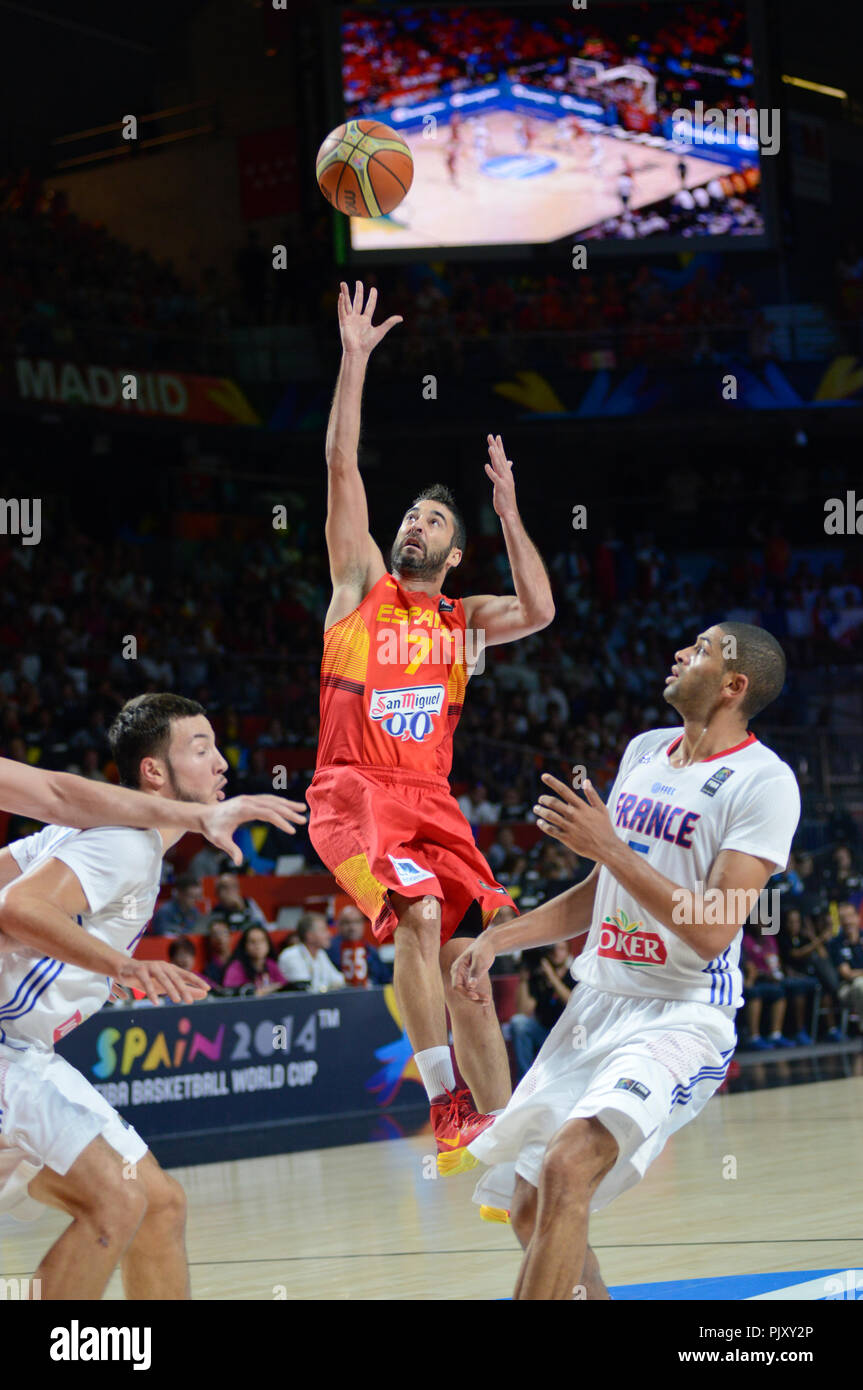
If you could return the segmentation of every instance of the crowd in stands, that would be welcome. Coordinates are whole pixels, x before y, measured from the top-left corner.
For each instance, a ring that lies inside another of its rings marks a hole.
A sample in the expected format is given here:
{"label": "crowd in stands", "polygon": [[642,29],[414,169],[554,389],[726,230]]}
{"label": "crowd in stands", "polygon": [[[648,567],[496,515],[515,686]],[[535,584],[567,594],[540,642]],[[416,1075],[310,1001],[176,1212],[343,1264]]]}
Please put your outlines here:
{"label": "crowd in stands", "polygon": [[855,1017],[858,1031],[863,1031],[863,946],[860,941],[861,907],[863,903],[863,861],[858,828],[849,817],[845,827],[851,839],[817,855],[798,853],[792,856],[787,870],[771,879],[770,887],[779,905],[778,914],[767,910],[759,923],[749,923],[744,935],[742,953],[746,1006],[743,1016],[747,1045],[756,1051],[811,1043],[820,1030],[828,1041],[838,1041],[845,1033],[849,1018]]}
{"label": "crowd in stands", "polygon": [[[0,197],[0,348],[30,356],[54,356],[76,361],[122,360],[192,369],[201,364],[194,355],[202,345],[214,352],[230,328],[255,323],[286,322],[332,339],[332,306],[339,287],[330,270],[296,283],[271,271],[271,258],[253,230],[236,255],[234,284],[223,287],[215,270],[205,267],[198,290],[181,286],[173,268],[129,247],[70,212],[63,192],[52,193],[26,179]],[[487,341],[501,335],[578,330],[593,351],[607,346],[600,335],[628,333],[619,350],[624,358],[645,359],[652,353],[651,328],[664,328],[669,352],[691,340],[691,328],[746,328],[753,309],[752,292],[728,272],[698,267],[689,279],[646,267],[603,271],[601,275],[549,276],[523,269],[509,272],[490,267],[416,267],[399,272],[387,292],[406,320],[397,358],[413,370],[417,356],[442,342],[456,354],[465,340]]]}
{"label": "crowd in stands", "polygon": [[[210,997],[260,996],[287,991],[326,993],[347,988],[371,988],[392,982],[392,967],[368,939],[367,923],[357,908],[350,903],[340,910],[331,932],[325,912],[303,911],[279,950],[261,909],[254,899],[255,878],[224,874],[235,879],[234,892],[243,899],[251,923],[238,932],[219,906],[207,914],[198,914],[199,921],[169,930],[163,925],[156,933],[155,919],[150,931],[169,938],[167,957],[174,964],[193,972],[197,969],[196,935],[206,938],[206,961],[200,973],[210,986]],[[194,885],[199,896],[201,884]]]}
{"label": "crowd in stands", "polygon": [[167,356],[172,336],[192,331],[217,332],[223,325],[223,308],[212,295],[206,272],[199,291],[183,285],[170,262],[160,264],[147,251],[136,251],[109,233],[103,225],[86,221],[71,211],[65,191],[49,188],[28,171],[0,180],[0,350],[81,360],[95,360],[109,335],[116,360],[127,361],[148,344],[161,343]]}
{"label": "crowd in stands", "polygon": [[[231,333],[251,325],[283,325],[309,333],[309,345],[326,354],[336,345],[332,308],[339,288],[327,248],[302,278],[273,272],[270,254],[254,229],[237,252],[230,281],[211,266],[202,268],[197,286],[183,285],[172,265],[135,250],[70,211],[65,194],[24,175],[0,185],[0,351],[106,365],[117,362],[193,371],[235,371]],[[383,342],[379,356],[390,371],[413,372],[445,354],[460,371],[523,364],[525,335],[531,335],[531,365],[542,367],[542,353],[572,369],[667,361],[711,362],[730,352],[758,363],[764,358],[763,293],[758,273],[729,267],[711,255],[682,268],[673,261],[566,275],[523,266],[415,264],[365,276],[405,318],[398,335]],[[590,231],[597,236],[652,237],[671,231],[697,236],[706,231],[745,236],[758,229],[757,189],[746,190],[744,174],[693,191],[682,190],[656,207],[610,218]],[[835,311],[846,321],[863,315],[859,253],[847,242],[837,262]]]}
{"label": "crowd in stands", "polygon": [[[460,267],[419,269],[401,275],[389,293],[393,303],[410,305],[398,337],[382,343],[392,370],[408,374],[440,363],[442,349],[459,370],[480,371],[491,363],[513,367],[524,366],[523,335],[530,335],[530,365],[610,366],[653,362],[699,362],[717,360],[722,353],[748,357],[761,347],[753,338],[760,312],[755,291],[742,277],[706,264],[695,264],[685,273],[644,265],[628,270],[604,269],[594,274],[567,276],[525,268],[505,274],[491,267]],[[636,235],[652,235],[648,218],[635,214]]]}
{"label": "crowd in stands", "polygon": [[[66,526],[42,546],[0,549],[0,641],[7,658],[0,679],[0,749],[5,756],[57,769],[73,766],[91,777],[115,776],[107,748],[106,728],[125,699],[146,689],[175,689],[199,699],[211,715],[230,765],[231,790],[270,790],[279,749],[316,749],[320,635],[330,593],[325,556],[305,544],[301,523],[286,550],[265,538],[186,543],[183,561],[143,542],[102,545]],[[817,571],[805,560],[792,560],[791,544],[775,523],[761,531],[751,515],[749,532],[698,574],[646,532],[631,546],[609,528],[546,553],[557,607],[551,627],[513,646],[488,649],[485,670],[472,686],[455,745],[454,781],[468,786],[481,774],[498,805],[529,801],[537,758],[590,760],[594,775],[608,776],[627,739],[648,722],[665,717],[658,694],[674,648],[689,636],[693,613],[705,624],[728,616],[761,623],[775,633],[789,654],[792,676],[784,703],[789,724],[807,722],[793,672],[859,662],[863,632],[863,566],[850,552]],[[505,591],[509,584],[507,559],[499,539],[476,537],[458,572],[457,592]],[[703,479],[679,466],[666,477],[669,529],[684,530],[701,511]],[[732,465],[711,483],[713,536],[735,535],[735,500],[744,479]],[[284,845],[264,858],[308,850],[301,837],[282,837]],[[137,633],[137,659],[123,656],[125,635]],[[790,506],[796,482],[790,469],[783,474]],[[216,872],[206,853],[193,873]],[[287,795],[303,789],[293,776]]]}
{"label": "crowd in stands", "polygon": [[[0,549],[0,640],[7,658],[0,679],[0,746],[5,755],[56,769],[74,765],[91,777],[105,776],[109,761],[105,730],[125,698],[144,689],[177,689],[194,696],[211,712],[231,766],[232,790],[271,789],[273,749],[316,747],[320,635],[330,593],[325,556],[305,544],[302,524],[286,550],[264,539],[187,543],[184,560],[170,559],[144,542],[104,545],[64,526],[47,545]],[[512,647],[493,648],[465,706],[456,747],[455,781],[474,782],[478,765],[498,800],[523,777],[527,749],[550,757],[579,750],[612,763],[625,739],[659,713],[657,695],[674,646],[688,636],[693,612],[705,622],[729,615],[763,623],[785,644],[793,669],[859,661],[863,618],[863,566],[851,555],[816,572],[806,560],[793,561],[790,543],[775,524],[761,533],[750,516],[750,533],[702,574],[689,571],[647,532],[632,546],[610,528],[547,554],[558,613],[552,627]],[[507,558],[499,539],[477,537],[459,569],[457,591],[499,591],[508,588]],[[669,528],[685,528],[700,511],[704,482],[679,466],[666,476]],[[732,465],[711,483],[713,535],[735,534],[735,497],[744,479]],[[474,763],[474,738],[481,736],[498,747],[496,755]],[[137,632],[137,659],[124,657],[124,636]],[[791,686],[787,699],[793,722],[804,722]],[[241,721],[255,718],[254,739],[242,736]],[[789,469],[783,476],[790,505],[796,477]]]}
{"label": "crowd in stands", "polygon": [[504,72],[597,97],[604,102],[620,95],[598,87],[585,88],[568,77],[568,59],[584,58],[609,69],[631,62],[656,76],[661,117],[683,103],[703,99],[710,106],[744,106],[752,104],[746,89],[752,82],[751,50],[746,32],[747,17],[745,6],[703,7],[688,5],[650,12],[642,6],[635,28],[630,14],[618,15],[609,8],[596,17],[583,11],[541,15],[519,10],[464,6],[445,9],[396,7],[379,14],[349,9],[343,16],[343,89],[351,116],[491,80]]}
{"label": "crowd in stands", "polygon": [[[672,235],[688,238],[704,236],[750,236],[764,233],[764,223],[760,193],[757,187],[745,188],[742,174],[733,177],[711,179],[705,186],[692,189],[684,188],[661,201],[641,210],[627,210],[606,219],[583,233],[587,238],[636,240]],[[728,329],[735,326],[734,319],[726,319],[721,326]],[[686,344],[688,357],[693,358],[691,344]],[[744,323],[753,321],[748,315]]]}

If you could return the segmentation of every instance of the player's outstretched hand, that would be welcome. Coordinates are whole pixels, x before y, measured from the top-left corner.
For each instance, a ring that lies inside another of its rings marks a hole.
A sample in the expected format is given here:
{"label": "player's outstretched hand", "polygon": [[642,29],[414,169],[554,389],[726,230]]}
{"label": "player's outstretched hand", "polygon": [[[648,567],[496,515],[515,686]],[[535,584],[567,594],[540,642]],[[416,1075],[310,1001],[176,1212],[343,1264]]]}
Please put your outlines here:
{"label": "player's outstretched hand", "polygon": [[501,436],[493,436],[489,434],[487,438],[490,463],[485,465],[485,471],[494,483],[493,496],[493,505],[497,516],[511,515],[516,509],[515,487],[513,475],[513,462],[507,459]]}
{"label": "player's outstretched hand", "polygon": [[616,846],[617,840],[606,806],[589,780],[583,782],[584,799],[551,774],[545,773],[541,779],[556,796],[543,795],[533,807],[539,829],[546,835],[559,841],[580,856],[602,863],[604,854],[610,846]]}
{"label": "player's outstretched hand", "polygon": [[237,796],[205,808],[201,818],[201,833],[217,847],[229,854],[233,862],[239,866],[244,856],[232,837],[241,824],[257,821],[269,823],[288,834],[295,834],[294,824],[306,824],[305,803],[298,803],[270,794]]}
{"label": "player's outstretched hand", "polygon": [[134,987],[143,991],[153,1004],[158,1004],[160,995],[166,995],[175,1003],[189,1004],[206,997],[210,987],[206,980],[195,974],[165,961],[130,958],[118,969],[112,994],[117,998],[121,990],[130,990]]}
{"label": "player's outstretched hand", "polygon": [[369,290],[367,302],[363,309],[363,283],[357,280],[353,302],[346,282],[341,282],[338,303],[338,313],[343,352],[367,357],[394,325],[403,322],[402,316],[392,316],[377,327],[371,323],[377,299],[377,290],[374,286]]}
{"label": "player's outstretched hand", "polygon": [[460,994],[476,1002],[485,1003],[488,996],[480,993],[479,988],[481,982],[488,973],[495,958],[495,953],[487,932],[471,943],[471,944],[453,963],[451,969],[451,977],[453,985]]}

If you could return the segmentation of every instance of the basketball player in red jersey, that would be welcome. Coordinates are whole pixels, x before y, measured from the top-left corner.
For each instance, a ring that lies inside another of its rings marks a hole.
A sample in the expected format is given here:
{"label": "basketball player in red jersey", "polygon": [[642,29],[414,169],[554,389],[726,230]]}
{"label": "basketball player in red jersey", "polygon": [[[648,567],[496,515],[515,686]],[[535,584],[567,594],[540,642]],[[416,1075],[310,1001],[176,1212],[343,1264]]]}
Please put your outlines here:
{"label": "basketball player in red jersey", "polygon": [[[370,923],[377,941],[395,941],[394,985],[399,1008],[430,1103],[439,1152],[453,1153],[446,1171],[459,1171],[456,1154],[491,1122],[489,1114],[505,1105],[510,1095],[509,1067],[489,988],[477,1019],[449,982],[449,967],[461,950],[455,934],[475,936],[504,908],[515,916],[513,900],[495,880],[449,788],[453,736],[475,660],[476,647],[513,641],[548,626],[555,614],[547,572],[519,517],[512,472],[500,439],[488,438],[494,508],[500,517],[516,591],[515,595],[448,598],[440,592],[448,572],[460,563],[465,543],[464,526],[449,490],[436,485],[421,492],[406,512],[392,547],[390,571],[370,533],[367,502],[357,458],[363,385],[370,353],[401,317],[372,325],[377,290],[372,287],[364,310],[362,283],[357,283],[353,301],[344,282],[337,302],[343,354],[327,435],[328,505],[326,532],[334,594],[326,617],[321,682],[321,723],[316,772],[307,794],[310,838],[319,856]],[[470,1091],[457,1091],[447,1035],[445,1003],[449,1004],[457,1059]]]}
{"label": "basketball player in red jersey", "polygon": [[448,145],[445,151],[445,161],[450,180],[454,187],[458,187],[457,172],[458,149],[455,143]]}

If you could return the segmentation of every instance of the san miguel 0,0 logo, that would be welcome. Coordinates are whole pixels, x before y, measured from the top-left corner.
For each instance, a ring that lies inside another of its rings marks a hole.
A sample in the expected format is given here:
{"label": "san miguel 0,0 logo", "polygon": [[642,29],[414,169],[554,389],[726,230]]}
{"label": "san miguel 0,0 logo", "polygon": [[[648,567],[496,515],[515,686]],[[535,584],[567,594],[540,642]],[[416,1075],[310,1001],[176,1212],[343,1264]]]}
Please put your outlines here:
{"label": "san miguel 0,0 logo", "polygon": [[383,729],[392,737],[422,742],[434,727],[433,716],[441,713],[445,692],[442,684],[386,690],[373,690],[369,711],[371,719],[382,722]]}

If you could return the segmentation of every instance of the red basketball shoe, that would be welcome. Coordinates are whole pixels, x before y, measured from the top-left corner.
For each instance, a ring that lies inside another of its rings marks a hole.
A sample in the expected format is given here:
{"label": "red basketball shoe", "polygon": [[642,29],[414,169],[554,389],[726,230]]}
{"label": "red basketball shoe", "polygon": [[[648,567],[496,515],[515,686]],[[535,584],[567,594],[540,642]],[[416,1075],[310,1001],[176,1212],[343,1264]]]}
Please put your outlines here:
{"label": "red basketball shoe", "polygon": [[438,1149],[438,1171],[444,1177],[472,1169],[479,1161],[466,1149],[468,1145],[493,1123],[494,1116],[480,1114],[474,1109],[470,1092],[466,1088],[454,1093],[446,1091],[446,1099],[431,1103],[431,1122]]}

